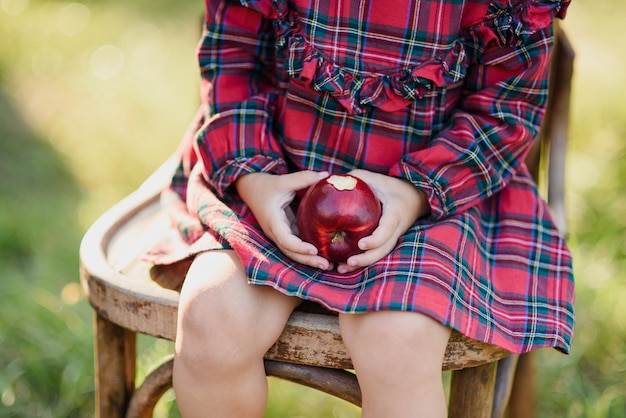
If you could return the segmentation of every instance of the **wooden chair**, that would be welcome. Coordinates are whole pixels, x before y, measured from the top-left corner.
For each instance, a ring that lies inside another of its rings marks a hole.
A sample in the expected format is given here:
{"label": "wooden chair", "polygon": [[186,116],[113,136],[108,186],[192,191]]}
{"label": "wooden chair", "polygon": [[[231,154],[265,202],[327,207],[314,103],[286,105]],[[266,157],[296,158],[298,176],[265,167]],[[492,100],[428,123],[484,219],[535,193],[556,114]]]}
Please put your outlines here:
{"label": "wooden chair", "polygon": [[[102,215],[85,234],[80,249],[81,270],[80,275],[83,289],[95,311],[95,340],[96,416],[103,418],[130,417],[151,417],[156,402],[171,386],[172,360],[157,367],[137,388],[135,384],[136,360],[136,333],[174,341],[179,293],[166,284],[170,279],[178,283],[189,265],[181,263],[168,269],[156,270],[138,258],[165,230],[169,222],[159,206],[159,193],[169,179],[173,161],[168,161],[134,192]],[[359,405],[361,397],[355,375],[349,371],[353,366],[341,340],[337,316],[323,310],[299,309],[292,314],[282,335],[265,356],[267,374],[312,387]],[[471,340],[453,331],[441,370],[453,370],[450,392],[449,416],[457,418],[484,418],[501,416],[508,401],[518,356],[509,356],[509,352],[494,346]],[[555,81],[551,93],[548,117],[543,129],[542,139],[529,158],[529,164],[538,175],[540,155],[549,155],[549,199],[559,220],[559,225],[564,228],[563,181],[564,157],[567,134],[569,93],[573,54],[564,36],[559,35],[554,64]]]}

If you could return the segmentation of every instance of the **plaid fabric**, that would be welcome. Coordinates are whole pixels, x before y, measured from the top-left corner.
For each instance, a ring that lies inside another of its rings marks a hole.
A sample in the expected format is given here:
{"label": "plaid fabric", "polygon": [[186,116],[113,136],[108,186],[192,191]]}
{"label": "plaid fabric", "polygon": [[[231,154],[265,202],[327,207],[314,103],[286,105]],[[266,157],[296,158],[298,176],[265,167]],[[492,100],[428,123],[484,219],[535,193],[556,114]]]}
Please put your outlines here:
{"label": "plaid fabric", "polygon": [[[569,352],[574,323],[573,308],[574,290],[570,254],[523,162],[543,117],[546,101],[553,18],[563,16],[570,1],[546,0],[473,1],[453,0],[332,1],[274,0],[207,0],[206,27],[198,52],[202,81],[202,106],[191,131],[180,146],[181,164],[164,196],[180,233],[170,247],[157,246],[150,256],[155,263],[167,263],[206,249],[234,248],[246,268],[252,284],[270,285],[284,293],[315,301],[340,312],[363,312],[386,309],[422,312],[471,337],[519,353],[546,346]],[[407,179],[428,194],[432,210],[429,219],[419,219],[387,257],[363,270],[345,276],[313,269],[288,260],[260,231],[254,218],[230,186],[242,174],[258,171],[280,174],[305,169],[344,173],[357,167]]]}

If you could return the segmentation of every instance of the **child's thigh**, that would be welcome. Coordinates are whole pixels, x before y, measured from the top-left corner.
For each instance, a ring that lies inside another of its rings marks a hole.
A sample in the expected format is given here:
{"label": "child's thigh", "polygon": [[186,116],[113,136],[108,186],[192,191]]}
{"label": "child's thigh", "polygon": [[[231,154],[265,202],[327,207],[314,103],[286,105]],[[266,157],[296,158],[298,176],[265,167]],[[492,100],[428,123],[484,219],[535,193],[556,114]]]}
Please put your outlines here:
{"label": "child's thigh", "polygon": [[343,338],[353,358],[362,355],[367,358],[379,356],[387,361],[397,360],[401,361],[422,356],[437,358],[442,357],[449,338],[451,330],[440,323],[424,315],[414,312],[382,311],[362,314],[340,314],[340,326]]}

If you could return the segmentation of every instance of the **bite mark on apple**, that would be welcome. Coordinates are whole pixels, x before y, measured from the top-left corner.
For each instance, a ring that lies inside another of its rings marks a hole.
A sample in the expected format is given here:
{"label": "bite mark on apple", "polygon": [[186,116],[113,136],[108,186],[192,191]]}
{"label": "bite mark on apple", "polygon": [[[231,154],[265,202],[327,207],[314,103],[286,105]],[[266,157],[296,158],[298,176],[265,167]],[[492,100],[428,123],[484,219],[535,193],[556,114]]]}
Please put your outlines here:
{"label": "bite mark on apple", "polygon": [[350,176],[344,176],[332,175],[325,180],[332,185],[338,190],[342,191],[343,190],[352,190],[356,187],[357,183],[357,178]]}

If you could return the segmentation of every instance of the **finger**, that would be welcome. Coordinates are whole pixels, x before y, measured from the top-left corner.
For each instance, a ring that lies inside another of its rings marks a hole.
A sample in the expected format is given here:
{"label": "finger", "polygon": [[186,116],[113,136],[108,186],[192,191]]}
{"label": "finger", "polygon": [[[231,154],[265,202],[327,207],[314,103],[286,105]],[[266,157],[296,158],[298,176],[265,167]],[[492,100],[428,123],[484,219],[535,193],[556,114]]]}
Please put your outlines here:
{"label": "finger", "polygon": [[[293,260],[306,265],[326,270],[331,268],[329,261],[318,255],[318,249],[312,244],[303,240],[298,236],[293,233],[291,225],[287,222],[280,222],[273,224],[267,235],[278,247],[283,253]],[[284,213],[284,221],[288,220],[288,214]]]}
{"label": "finger", "polygon": [[291,259],[299,263],[324,270],[329,270],[331,266],[330,262],[324,258],[318,255],[318,251],[312,244],[304,242],[297,237],[293,235],[289,237],[285,237],[285,239],[281,244],[277,244],[280,250]]}
{"label": "finger", "polygon": [[358,178],[366,183],[374,192],[380,200],[381,194],[378,192],[381,187],[380,182],[385,180],[385,176],[381,174],[372,172],[367,170],[359,169],[354,169],[348,173],[348,174]]}
{"label": "finger", "polygon": [[285,253],[293,254],[297,254],[309,256],[314,256],[318,254],[318,250],[313,244],[303,241],[298,237],[290,233],[288,234],[283,234],[277,237],[274,241],[279,248]]}
{"label": "finger", "polygon": [[329,173],[325,171],[321,172],[307,170],[303,171],[300,171],[280,176],[282,182],[284,186],[290,190],[299,190],[307,188],[311,186],[324,178],[328,177]]}
{"label": "finger", "polygon": [[358,245],[361,250],[365,251],[382,246],[393,236],[397,233],[398,225],[397,218],[387,213],[383,212],[378,225],[372,234],[359,240]]}
{"label": "finger", "polygon": [[343,263],[344,264],[339,264],[337,267],[337,272],[341,274],[346,274],[351,273],[364,267],[359,266],[351,266],[347,264]]}
{"label": "finger", "polygon": [[330,270],[332,266],[329,261],[320,256],[310,256],[294,253],[285,254],[292,260],[304,265],[323,270]]}
{"label": "finger", "polygon": [[369,266],[380,260],[389,254],[393,250],[395,243],[390,241],[385,244],[386,245],[349,257],[345,264],[338,266],[338,271],[341,273],[346,273]]}

